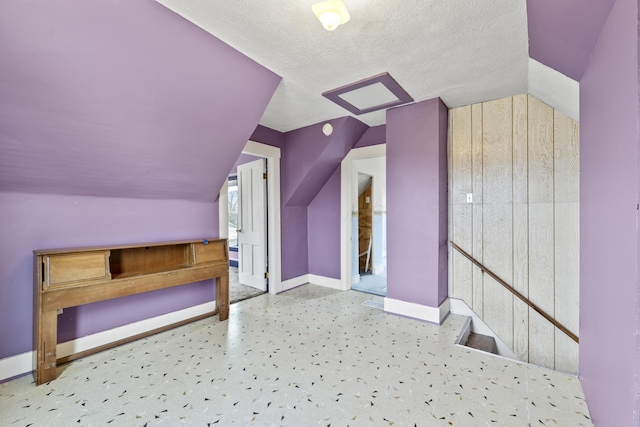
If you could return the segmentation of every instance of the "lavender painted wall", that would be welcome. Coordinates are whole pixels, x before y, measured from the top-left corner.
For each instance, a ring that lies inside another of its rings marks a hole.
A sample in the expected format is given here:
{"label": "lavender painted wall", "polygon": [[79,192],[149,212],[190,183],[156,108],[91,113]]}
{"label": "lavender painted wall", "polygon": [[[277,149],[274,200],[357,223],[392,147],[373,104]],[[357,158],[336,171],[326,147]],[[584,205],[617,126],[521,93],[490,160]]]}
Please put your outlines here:
{"label": "lavender painted wall", "polygon": [[[1,240],[0,253],[0,358],[32,350],[32,249],[145,242],[214,237],[218,234],[218,209],[213,200],[244,145],[253,132],[281,78],[154,1],[61,0],[56,2],[7,0],[0,3],[0,201]],[[214,290],[211,281],[66,310],[60,319],[60,339],[65,340],[213,300]]]}
{"label": "lavender painted wall", "polygon": [[[317,222],[316,210],[329,204],[328,200],[334,198],[335,207],[339,210],[340,202],[340,192],[331,191],[322,197],[324,201],[316,206],[312,220],[313,232],[309,234],[309,225],[308,208],[311,203],[339,167],[341,161],[366,130],[367,126],[352,118],[343,118],[330,121],[334,127],[334,133],[328,137],[323,134],[321,128],[325,122],[292,131],[286,133],[283,147],[281,164],[282,190],[281,209],[282,226],[282,279],[285,280],[309,273],[309,248],[326,243],[315,241],[326,233],[333,237],[337,226],[337,245],[332,250],[339,254],[339,212],[334,223]],[[333,267],[326,271],[333,272]]]}
{"label": "lavender painted wall", "polygon": [[[291,131],[285,133],[285,140],[284,151],[282,154],[282,204],[293,206],[289,201],[298,188],[309,174],[315,163],[315,161],[321,157],[323,151],[329,144],[334,136],[325,136],[322,132],[323,122],[313,125]],[[329,121],[334,128],[334,131],[342,125],[346,119],[342,118]],[[314,193],[306,203],[300,203],[299,206],[307,206],[309,201],[316,195]],[[312,183],[316,184],[315,180],[309,179]]]}
{"label": "lavender painted wall", "polygon": [[[32,350],[33,294],[33,250],[38,249],[147,242],[214,237],[218,235],[218,206],[211,202],[168,200],[145,200],[17,193],[0,193],[0,223],[5,225],[0,230],[0,349],[0,359]],[[84,306],[78,309],[66,309],[59,322],[59,339],[66,340],[206,302],[214,298],[214,289],[210,281]]]}
{"label": "lavender painted wall", "polygon": [[163,199],[213,200],[242,148],[253,132],[281,78],[155,1],[67,0],[4,0],[0,5],[0,191],[68,194]]}
{"label": "lavender painted wall", "polygon": [[360,139],[353,148],[358,148],[375,145],[382,144],[386,143],[386,125],[380,125],[371,127],[364,133]]}
{"label": "lavender painted wall", "polygon": [[282,254],[281,267],[281,277],[283,281],[301,276],[309,273],[307,222],[307,206],[293,206],[291,207],[283,206],[281,210],[281,250]]}
{"label": "lavender painted wall", "polygon": [[387,237],[388,297],[437,308],[447,297],[447,124],[447,108],[438,98],[388,110],[386,130],[387,155]]}
{"label": "lavender painted wall", "polygon": [[580,225],[581,229],[580,350],[580,378],[595,426],[638,426],[639,414],[634,399],[640,385],[638,381],[637,349],[635,339],[638,328],[638,244],[638,140],[639,111],[638,102],[638,0],[617,0],[604,27],[580,84],[581,186],[581,204]]}
{"label": "lavender painted wall", "polygon": [[340,214],[341,192],[341,177],[340,168],[338,168],[310,204],[308,208],[308,245],[309,273],[330,278],[340,279]]}
{"label": "lavender painted wall", "polygon": [[366,131],[368,127],[354,118],[348,117],[330,121],[334,128],[332,135],[326,136],[321,132],[324,122],[285,133],[285,152],[282,159],[283,176],[284,178],[282,196],[283,203],[288,206],[308,206],[339,165],[341,161],[349,151]]}
{"label": "lavender painted wall", "polygon": [[250,140],[273,146],[282,149],[284,145],[284,133],[277,131],[262,125],[258,125],[252,134]]}
{"label": "lavender painted wall", "polygon": [[529,41],[529,56],[534,59],[578,81],[582,76],[604,23],[615,0],[527,0],[527,10]]}

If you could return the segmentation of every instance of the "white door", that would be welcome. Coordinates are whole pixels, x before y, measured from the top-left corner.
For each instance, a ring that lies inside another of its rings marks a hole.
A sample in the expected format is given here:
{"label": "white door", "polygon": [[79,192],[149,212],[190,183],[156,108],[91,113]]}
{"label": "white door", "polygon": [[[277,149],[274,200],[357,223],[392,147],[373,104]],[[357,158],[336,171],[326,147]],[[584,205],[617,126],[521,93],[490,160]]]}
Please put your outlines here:
{"label": "white door", "polygon": [[239,200],[238,233],[239,282],[264,291],[267,291],[266,267],[267,263],[266,250],[266,194],[265,163],[264,158],[253,162],[238,166],[237,172]]}

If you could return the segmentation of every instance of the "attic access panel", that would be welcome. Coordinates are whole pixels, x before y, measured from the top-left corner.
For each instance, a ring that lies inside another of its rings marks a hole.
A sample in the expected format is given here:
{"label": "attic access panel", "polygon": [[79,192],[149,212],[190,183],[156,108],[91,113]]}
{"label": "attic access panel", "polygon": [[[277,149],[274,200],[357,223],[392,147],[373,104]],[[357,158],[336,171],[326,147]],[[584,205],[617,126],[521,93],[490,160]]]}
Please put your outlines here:
{"label": "attic access panel", "polygon": [[413,102],[411,96],[386,72],[381,74],[371,77],[334,89],[322,93],[323,96],[354,114],[359,115]]}

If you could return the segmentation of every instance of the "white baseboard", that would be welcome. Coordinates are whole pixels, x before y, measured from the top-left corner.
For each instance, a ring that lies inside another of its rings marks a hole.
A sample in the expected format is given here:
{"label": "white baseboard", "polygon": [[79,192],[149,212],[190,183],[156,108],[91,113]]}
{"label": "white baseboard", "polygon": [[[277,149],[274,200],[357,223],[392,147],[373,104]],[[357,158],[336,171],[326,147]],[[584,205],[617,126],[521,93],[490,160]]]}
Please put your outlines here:
{"label": "white baseboard", "polygon": [[282,291],[285,291],[296,287],[305,284],[309,283],[309,276],[310,275],[306,274],[290,279],[281,282],[282,284]]}
{"label": "white baseboard", "polygon": [[328,278],[329,277],[320,276],[312,274],[309,274],[309,283],[315,284],[333,289],[341,290],[342,288],[340,279]]}
{"label": "white baseboard", "polygon": [[333,289],[342,290],[341,280],[312,274],[306,274],[282,282],[283,291],[285,291],[304,284],[310,283],[321,286],[328,287]]}
{"label": "white baseboard", "polygon": [[466,316],[471,318],[471,327],[472,331],[480,334],[494,337],[499,355],[509,359],[520,360],[517,356],[495,333],[463,300],[459,299],[450,298],[450,309],[451,313],[459,315]]}
{"label": "white baseboard", "polygon": [[447,299],[438,307],[432,307],[410,302],[403,301],[385,297],[384,300],[384,311],[387,312],[430,322],[432,323],[441,324],[449,312],[449,299]]}
{"label": "white baseboard", "polygon": [[35,353],[33,350],[28,352],[0,359],[0,381],[15,377],[33,371]]}
{"label": "white baseboard", "polygon": [[[58,358],[64,357],[108,344],[175,323],[194,317],[212,312],[215,308],[215,301],[206,303],[169,313],[129,324],[62,343],[58,344],[56,352]],[[0,359],[0,381],[33,371],[34,361],[34,350],[20,354]]]}

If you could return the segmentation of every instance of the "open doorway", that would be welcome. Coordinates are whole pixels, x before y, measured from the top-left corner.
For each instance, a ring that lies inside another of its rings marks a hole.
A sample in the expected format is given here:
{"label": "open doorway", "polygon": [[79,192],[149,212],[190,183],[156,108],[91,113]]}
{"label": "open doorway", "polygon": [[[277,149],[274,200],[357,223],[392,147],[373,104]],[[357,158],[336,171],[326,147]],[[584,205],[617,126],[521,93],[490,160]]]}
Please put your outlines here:
{"label": "open doorway", "polygon": [[386,145],[381,145],[352,149],[341,163],[341,273],[341,288],[345,290],[352,289],[386,297],[387,285],[386,262]]}
{"label": "open doorway", "polygon": [[[267,183],[267,172],[265,159],[260,158],[237,164],[237,185],[238,193],[237,216],[237,240],[239,280],[240,284],[249,286],[262,291],[267,291],[268,275],[267,259],[268,255],[267,246],[267,213],[268,209],[266,193]],[[242,154],[240,158],[250,155]]]}
{"label": "open doorway", "polygon": [[259,295],[267,291],[267,233],[266,160],[260,157],[242,153],[238,158],[228,177],[227,200],[227,211],[229,258],[229,292],[231,304]]}
{"label": "open doorway", "polygon": [[[282,291],[281,274],[280,202],[280,149],[248,140],[235,166],[220,192],[219,215],[219,232],[221,237],[228,237],[230,245],[230,300],[233,300],[232,281],[240,282],[238,267],[242,268],[243,257],[240,250],[242,243],[243,224],[242,215],[243,181],[253,182],[249,190],[245,190],[244,195],[253,198],[255,188],[261,186],[265,189],[264,200],[257,203],[258,208],[264,208],[262,215],[251,215],[256,219],[261,221],[266,240],[263,246],[264,256],[258,254],[254,247],[250,249],[251,254],[257,254],[257,258],[265,258],[261,275],[264,281],[265,272],[268,272],[268,292],[275,293]],[[238,165],[256,162],[258,160],[267,168],[258,172],[254,171],[242,178],[237,169]],[[262,180],[265,173],[268,179]],[[259,175],[259,185],[256,179]],[[265,281],[265,290],[267,285]]]}
{"label": "open doorway", "polygon": [[364,275],[370,274],[373,269],[373,211],[372,188],[372,176],[367,174],[358,172],[358,225],[357,229],[358,247],[358,269],[360,278]]}

